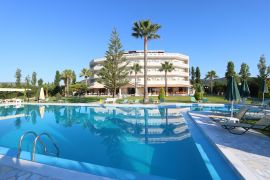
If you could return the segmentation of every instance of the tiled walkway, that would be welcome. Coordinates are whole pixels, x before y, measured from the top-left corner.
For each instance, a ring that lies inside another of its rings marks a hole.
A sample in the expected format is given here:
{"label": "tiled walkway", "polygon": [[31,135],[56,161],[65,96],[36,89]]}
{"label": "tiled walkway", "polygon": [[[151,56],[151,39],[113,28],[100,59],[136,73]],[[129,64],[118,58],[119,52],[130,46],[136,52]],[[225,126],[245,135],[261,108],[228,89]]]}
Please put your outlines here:
{"label": "tiled walkway", "polygon": [[96,176],[94,175],[79,172],[50,166],[34,162],[13,158],[6,156],[0,155],[0,180],[91,180],[107,180],[110,178]]}
{"label": "tiled walkway", "polygon": [[55,178],[51,178],[47,176],[43,176],[36,173],[26,171],[18,169],[13,167],[2,165],[0,165],[0,180],[58,180]]}
{"label": "tiled walkway", "polygon": [[266,179],[270,179],[270,138],[254,131],[250,131],[243,135],[235,135],[230,133],[226,130],[222,128],[219,124],[214,122],[208,118],[208,113],[190,112],[191,116],[201,128],[208,137],[212,140],[228,159],[242,175],[246,179],[257,179],[261,180]]}

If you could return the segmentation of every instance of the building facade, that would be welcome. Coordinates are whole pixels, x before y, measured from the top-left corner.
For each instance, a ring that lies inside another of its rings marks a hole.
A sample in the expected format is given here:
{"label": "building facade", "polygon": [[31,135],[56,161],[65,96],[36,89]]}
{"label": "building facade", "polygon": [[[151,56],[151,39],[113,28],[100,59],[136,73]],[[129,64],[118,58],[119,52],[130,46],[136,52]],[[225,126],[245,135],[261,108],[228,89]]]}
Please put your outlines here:
{"label": "building facade", "polygon": [[[148,53],[147,69],[147,73],[148,79],[147,78],[148,86],[148,91],[150,96],[158,95],[161,87],[165,87],[165,72],[159,70],[161,67],[161,63],[164,63],[166,61],[173,64],[174,69],[172,72],[168,72],[167,77],[168,95],[185,95],[189,94],[189,89],[190,85],[189,78],[189,56],[178,53],[168,53],[161,50],[157,50],[153,51],[149,50]],[[143,51],[129,51],[124,54],[124,56],[129,63],[128,66],[129,67],[133,66],[133,64],[138,63],[142,67],[142,71],[137,74],[137,91],[136,95],[143,95],[144,77],[143,69],[144,63],[144,55]],[[101,63],[106,60],[104,58],[93,59],[90,63],[90,70],[94,72],[94,76],[90,78],[90,94],[97,95],[105,95],[109,93],[104,87],[103,85],[96,82],[98,72],[102,67]],[[135,74],[134,72],[129,75],[130,83],[121,88],[118,92],[119,94],[134,95],[135,93]]]}

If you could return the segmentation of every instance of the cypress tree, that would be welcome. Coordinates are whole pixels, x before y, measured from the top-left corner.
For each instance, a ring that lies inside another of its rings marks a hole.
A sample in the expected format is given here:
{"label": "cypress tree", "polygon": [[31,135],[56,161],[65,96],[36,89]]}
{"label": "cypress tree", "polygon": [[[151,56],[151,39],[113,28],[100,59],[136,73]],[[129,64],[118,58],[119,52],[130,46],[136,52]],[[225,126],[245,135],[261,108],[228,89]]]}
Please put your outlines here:
{"label": "cypress tree", "polygon": [[193,65],[191,68],[191,84],[194,85],[195,83],[195,71]]}
{"label": "cypress tree", "polygon": [[195,82],[196,84],[200,84],[201,80],[201,76],[200,69],[199,67],[196,67],[196,73],[195,71],[196,77]]}

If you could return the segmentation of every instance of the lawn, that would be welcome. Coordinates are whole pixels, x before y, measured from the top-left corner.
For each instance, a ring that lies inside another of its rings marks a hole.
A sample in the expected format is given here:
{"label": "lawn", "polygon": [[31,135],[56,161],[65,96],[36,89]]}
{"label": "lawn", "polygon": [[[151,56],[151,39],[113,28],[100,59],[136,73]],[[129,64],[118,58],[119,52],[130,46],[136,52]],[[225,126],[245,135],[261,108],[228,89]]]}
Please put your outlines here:
{"label": "lawn", "polygon": [[[270,137],[270,128],[269,128],[265,130],[255,130],[265,135]],[[259,120],[246,120],[242,123],[254,124]]]}
{"label": "lawn", "polygon": [[[190,98],[190,96],[169,96],[165,98],[165,102],[172,103],[191,103]],[[208,99],[208,103],[220,103],[224,104],[225,103],[229,103],[228,101],[224,99],[224,96],[213,96],[207,95],[209,96],[204,96]],[[134,101],[135,99],[139,99],[141,102],[143,99],[143,97],[142,96],[138,97],[131,96],[124,99],[126,99],[131,100],[129,101]],[[154,100],[158,100],[158,97],[156,96],[150,96],[149,98]],[[246,102],[246,104],[250,104],[251,102],[251,101],[249,98]],[[123,101],[123,99],[118,101],[119,102]]]}
{"label": "lawn", "polygon": [[[48,102],[59,102],[60,99],[62,102],[73,103],[87,103],[100,102],[101,99],[102,103],[108,97],[104,96],[94,96],[92,97],[68,97],[66,98],[62,97],[61,99],[54,97],[50,97]],[[190,96],[169,96],[165,98],[165,102],[170,103],[191,103],[190,98]],[[229,103],[228,101],[224,99],[224,96],[213,96],[207,95],[209,96],[204,96],[208,99],[208,103],[220,103],[224,104],[225,103]],[[131,102],[137,99],[139,99],[141,103],[143,100],[143,96],[130,96],[125,98],[119,99],[118,98],[117,103],[121,103],[124,99],[128,99]],[[158,97],[156,96],[151,96],[149,97],[151,101],[158,100]],[[250,104],[251,102],[251,100],[249,98],[246,102],[246,104]]]}

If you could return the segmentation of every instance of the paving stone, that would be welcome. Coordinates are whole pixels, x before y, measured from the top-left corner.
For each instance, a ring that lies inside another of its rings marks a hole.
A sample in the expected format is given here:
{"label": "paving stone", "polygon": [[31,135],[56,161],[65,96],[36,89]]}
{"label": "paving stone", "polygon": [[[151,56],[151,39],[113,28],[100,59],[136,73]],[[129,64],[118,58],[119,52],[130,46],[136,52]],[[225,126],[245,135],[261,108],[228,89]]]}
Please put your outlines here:
{"label": "paving stone", "polygon": [[28,172],[25,172],[18,174],[17,178],[18,176],[18,179],[16,180],[28,180],[32,175],[32,173]]}
{"label": "paving stone", "polygon": [[207,117],[210,114],[204,113],[191,112],[190,114],[195,121],[198,125],[205,133],[217,146],[232,163],[236,162],[236,158],[238,162],[241,162],[242,166],[235,166],[242,175],[247,174],[252,175],[252,177],[244,177],[247,179],[265,179],[270,180],[270,138],[255,131],[251,130],[243,135],[235,135],[230,133],[226,130],[222,128],[219,124],[214,122]]}

